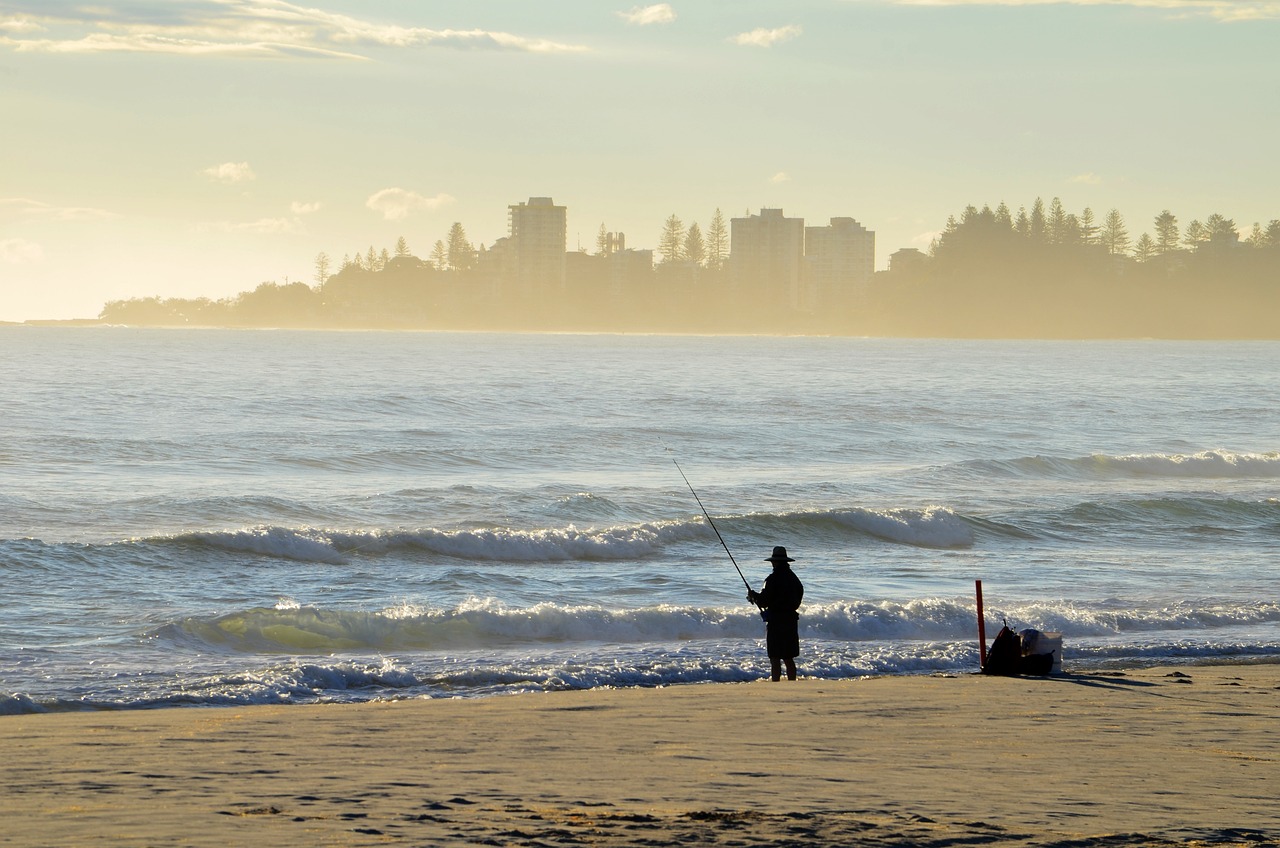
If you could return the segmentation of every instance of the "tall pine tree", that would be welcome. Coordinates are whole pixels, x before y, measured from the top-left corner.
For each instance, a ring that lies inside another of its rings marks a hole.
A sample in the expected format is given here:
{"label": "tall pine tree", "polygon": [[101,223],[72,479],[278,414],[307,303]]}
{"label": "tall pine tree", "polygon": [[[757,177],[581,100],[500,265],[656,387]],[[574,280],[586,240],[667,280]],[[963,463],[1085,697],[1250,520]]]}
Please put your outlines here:
{"label": "tall pine tree", "polygon": [[706,266],[712,270],[721,270],[729,254],[729,234],[721,210],[717,208],[711,220],[705,242],[706,256]]}
{"label": "tall pine tree", "polygon": [[663,264],[679,261],[684,258],[684,241],[685,231],[681,219],[673,213],[664,223],[658,246],[658,250]]}

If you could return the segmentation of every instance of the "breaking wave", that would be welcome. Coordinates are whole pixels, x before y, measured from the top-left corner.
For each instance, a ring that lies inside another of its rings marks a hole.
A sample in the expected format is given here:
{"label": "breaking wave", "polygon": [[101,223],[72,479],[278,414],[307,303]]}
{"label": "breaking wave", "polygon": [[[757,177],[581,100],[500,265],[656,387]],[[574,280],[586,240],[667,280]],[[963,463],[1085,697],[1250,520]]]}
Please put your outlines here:
{"label": "breaking wave", "polygon": [[[131,540],[130,544],[167,544],[188,545],[307,562],[345,564],[352,555],[369,556],[414,551],[471,561],[506,562],[624,561],[650,557],[677,543],[715,539],[704,519],[657,522],[580,529],[572,524],[562,527],[534,529],[511,528],[384,530],[344,530],[263,526],[232,530],[194,532],[158,538]],[[765,536],[779,531],[812,529],[850,536],[864,536],[904,545],[932,548],[959,548],[973,545],[974,537],[970,524],[946,507],[932,506],[925,508],[819,510],[771,514],[760,513],[720,518],[716,523],[743,536]]]}
{"label": "breaking wave", "polygon": [[[174,548],[212,553],[229,553],[306,563],[345,565],[354,559],[387,557],[444,558],[474,563],[611,563],[661,558],[676,546],[691,543],[717,545],[716,537],[702,516],[681,520],[583,527],[573,524],[536,528],[505,527],[386,529],[343,529],[266,525],[131,539],[102,546],[79,543],[47,544],[34,539],[0,540],[0,544],[15,562],[37,563],[64,555],[91,562],[98,551],[127,554],[130,559],[161,562],[171,558]],[[1152,497],[1125,496],[1009,509],[987,515],[963,514],[947,507],[825,509],[715,516],[716,526],[732,540],[733,549],[771,546],[777,538],[808,538],[836,547],[874,543],[940,550],[966,549],[992,540],[1077,539],[1118,531],[1158,533],[1164,538],[1212,540],[1225,534],[1251,533],[1270,540],[1280,535],[1280,497],[1255,500],[1198,493]]]}
{"label": "breaking wave", "polygon": [[959,464],[958,468],[973,474],[1021,478],[1058,478],[1081,479],[1116,478],[1175,478],[1220,479],[1280,478],[1280,452],[1242,453],[1219,449],[1189,454],[1166,454],[1154,453],[1119,455],[1096,454],[1082,457],[1033,456],[1004,460],[977,460]]}
{"label": "breaking wave", "polygon": [[[292,606],[258,607],[214,617],[190,617],[159,628],[149,636],[193,646],[237,652],[271,654],[315,654],[410,651],[437,652],[530,645],[679,643],[699,640],[750,639],[761,636],[761,619],[752,607],[703,607],[662,605],[623,610],[594,605],[569,606],[547,603],[526,607],[509,607],[493,601],[476,599],[450,609],[426,609],[409,605],[376,612]],[[1127,634],[1204,630],[1280,624],[1280,602],[1233,604],[1216,602],[1116,609],[1067,602],[1029,603],[987,608],[988,625],[997,629],[1000,622],[1083,637],[1110,637]],[[800,626],[805,637],[854,642],[966,639],[976,630],[974,605],[947,599],[923,599],[908,601],[848,601],[804,606]]]}

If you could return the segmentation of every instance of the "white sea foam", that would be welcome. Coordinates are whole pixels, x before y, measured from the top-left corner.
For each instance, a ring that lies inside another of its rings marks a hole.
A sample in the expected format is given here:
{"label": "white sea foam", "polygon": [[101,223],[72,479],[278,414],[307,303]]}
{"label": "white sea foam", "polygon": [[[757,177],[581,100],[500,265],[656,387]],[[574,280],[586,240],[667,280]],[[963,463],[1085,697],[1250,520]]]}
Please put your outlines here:
{"label": "white sea foam", "polygon": [[229,674],[207,675],[182,679],[172,693],[153,693],[153,705],[165,703],[213,704],[217,705],[277,703],[312,700],[322,697],[333,700],[345,692],[375,687],[386,692],[415,686],[419,679],[402,665],[386,657],[375,662],[346,661],[306,662],[291,661]]}

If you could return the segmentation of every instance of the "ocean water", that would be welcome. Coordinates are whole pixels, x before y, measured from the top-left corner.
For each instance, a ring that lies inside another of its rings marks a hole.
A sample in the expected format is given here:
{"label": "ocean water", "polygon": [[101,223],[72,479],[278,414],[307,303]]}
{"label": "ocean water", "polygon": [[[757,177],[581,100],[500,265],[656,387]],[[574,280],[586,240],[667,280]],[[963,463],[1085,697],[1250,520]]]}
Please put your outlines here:
{"label": "ocean water", "polygon": [[0,712],[481,696],[514,692],[755,680],[767,673],[762,624],[735,569],[680,474],[683,469],[752,586],[761,585],[772,545],[787,545],[803,583],[801,675],[831,679],[883,674],[976,671],[979,660],[973,581],[983,580],[988,639],[1002,624],[1062,633],[1066,671],[1190,661],[1280,661],[1280,343],[998,342],[807,338],[288,332],[0,327]]}

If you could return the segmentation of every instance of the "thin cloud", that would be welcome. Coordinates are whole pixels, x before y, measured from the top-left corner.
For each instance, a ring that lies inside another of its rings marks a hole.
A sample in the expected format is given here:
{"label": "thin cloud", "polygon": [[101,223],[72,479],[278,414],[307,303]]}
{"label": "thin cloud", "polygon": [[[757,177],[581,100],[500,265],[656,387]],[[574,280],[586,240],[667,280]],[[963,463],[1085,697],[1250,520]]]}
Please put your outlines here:
{"label": "thin cloud", "polygon": [[198,224],[194,227],[195,231],[201,233],[244,233],[268,235],[274,235],[303,233],[307,230],[297,218],[264,218],[249,222],[209,222]]}
{"label": "thin cloud", "polygon": [[323,205],[319,202],[305,202],[295,201],[291,203],[290,209],[296,215],[302,215],[314,213],[319,210]]}
{"label": "thin cloud", "polygon": [[1280,19],[1280,0],[889,0],[896,5],[921,6],[1043,6],[1047,5],[1104,6],[1118,6],[1148,9],[1169,12],[1179,17],[1209,17],[1225,22]]}
{"label": "thin cloud", "polygon": [[675,20],[677,16],[671,5],[667,3],[663,3],[642,7],[633,7],[630,11],[616,13],[629,24],[636,25],[666,24]]}
{"label": "thin cloud", "polygon": [[253,222],[244,223],[236,227],[237,231],[271,235],[278,234],[286,234],[304,232],[305,229],[297,219],[281,218],[264,218]]}
{"label": "thin cloud", "polygon": [[8,264],[27,264],[41,261],[44,256],[43,249],[39,244],[20,238],[9,238],[0,240],[0,262]]}
{"label": "thin cloud", "polygon": [[1098,185],[1103,182],[1101,177],[1091,171],[1071,177],[1068,181],[1072,183],[1092,185]]}
{"label": "thin cloud", "polygon": [[25,52],[71,53],[130,52],[242,58],[291,58],[300,57],[366,60],[361,48],[413,48],[442,46],[466,49],[513,51],[543,54],[587,52],[588,47],[499,31],[435,29],[387,24],[302,6],[281,0],[195,0],[170,6],[150,4],[140,12],[97,6],[75,7],[66,12],[46,9],[46,4],[25,0],[27,12],[0,17],[0,44]]}
{"label": "thin cloud", "polygon": [[377,192],[367,199],[366,207],[382,214],[385,220],[403,220],[415,211],[423,209],[433,210],[453,202],[454,198],[447,194],[442,193],[430,198],[415,192],[399,188],[388,188]]}
{"label": "thin cloud", "polygon": [[248,162],[227,162],[219,165],[203,169],[200,173],[212,181],[227,184],[234,184],[255,180],[256,176]]}
{"label": "thin cloud", "polygon": [[100,209],[85,207],[65,207],[26,198],[0,198],[0,212],[7,212],[14,216],[28,220],[65,221],[107,220],[116,217],[113,213]]}
{"label": "thin cloud", "polygon": [[781,184],[790,181],[790,176],[784,171],[780,171],[772,176],[769,181],[774,184]]}
{"label": "thin cloud", "polygon": [[779,43],[791,40],[799,36],[803,30],[801,26],[795,24],[772,29],[760,28],[739,34],[730,39],[733,43],[743,46],[763,47],[767,48]]}

